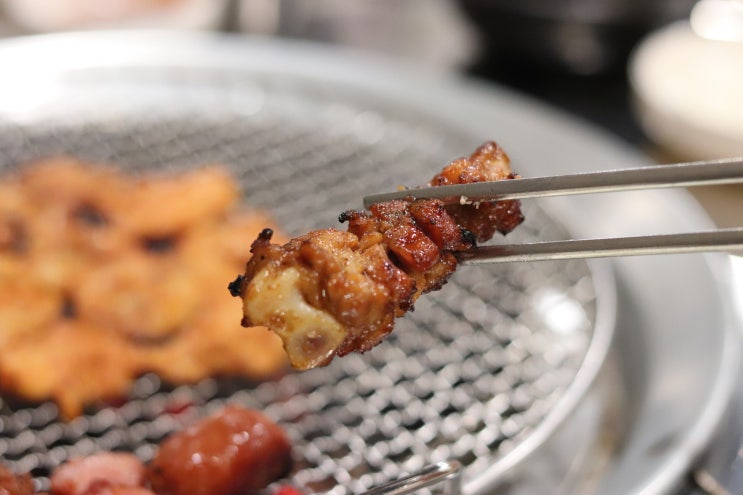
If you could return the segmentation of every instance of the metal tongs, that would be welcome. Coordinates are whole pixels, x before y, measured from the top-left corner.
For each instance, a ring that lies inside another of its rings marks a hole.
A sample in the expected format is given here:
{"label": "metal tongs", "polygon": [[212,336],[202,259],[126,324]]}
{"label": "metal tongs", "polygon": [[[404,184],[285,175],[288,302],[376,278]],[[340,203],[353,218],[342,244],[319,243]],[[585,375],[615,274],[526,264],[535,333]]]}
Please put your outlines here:
{"label": "metal tongs", "polygon": [[[474,204],[484,201],[518,199],[663,188],[729,184],[743,181],[743,157],[725,159],[568,175],[408,189],[387,193],[370,195],[364,198],[365,207],[390,200],[408,198],[422,199],[437,198],[447,203]],[[483,246],[456,253],[460,261],[467,264],[590,258],[661,254],[725,251],[743,248],[743,227],[709,231],[663,235],[559,241]]]}

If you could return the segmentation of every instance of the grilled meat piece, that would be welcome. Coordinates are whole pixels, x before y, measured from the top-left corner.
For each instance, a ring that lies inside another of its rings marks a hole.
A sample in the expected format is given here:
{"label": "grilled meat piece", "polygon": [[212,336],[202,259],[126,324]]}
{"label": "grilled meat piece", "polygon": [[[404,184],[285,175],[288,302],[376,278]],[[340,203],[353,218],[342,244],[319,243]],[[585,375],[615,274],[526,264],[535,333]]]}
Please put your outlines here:
{"label": "grilled meat piece", "polygon": [[[462,184],[513,179],[518,177],[511,172],[509,156],[493,141],[481,145],[473,154],[466,158],[460,158],[451,162],[428,184],[432,186],[441,186],[455,184]],[[520,203],[517,199],[492,202],[482,202],[477,205],[447,205],[446,209],[458,225],[473,233],[477,242],[486,242],[497,232],[506,235],[518,226],[524,219],[520,209]]]}
{"label": "grilled meat piece", "polygon": [[245,248],[272,219],[260,211],[242,208],[237,182],[220,166],[212,165],[187,170],[133,175],[114,167],[62,157],[30,163],[0,177],[0,389],[29,401],[55,400],[63,417],[71,420],[87,407],[127,397],[132,381],[144,373],[153,372],[172,385],[191,383],[213,376],[239,376],[254,380],[270,379],[284,372],[289,364],[278,336],[263,328],[243,329],[233,316],[237,302],[222,290],[224,283],[245,265]]}
{"label": "grilled meat piece", "polygon": [[415,288],[414,281],[401,269],[391,262],[382,244],[378,242],[362,248],[360,239],[351,233],[328,229],[316,231],[295,239],[283,246],[270,244],[270,233],[266,232],[253,243],[252,250],[253,255],[238,293],[244,296],[245,317],[242,323],[247,326],[259,321],[280,336],[293,366],[299,369],[308,369],[329,361],[335,353],[345,354],[355,349],[367,350],[391,330],[394,317],[404,314],[412,305]]}
{"label": "grilled meat piece", "polygon": [[[271,244],[271,230],[264,230],[253,243],[246,269],[229,287],[232,294],[243,298],[243,326],[266,326],[280,336],[292,364],[296,369],[307,369],[328,364],[333,358],[355,351],[364,352],[378,344],[393,328],[394,320],[412,309],[415,301],[423,293],[441,288],[458,265],[455,253],[487,240],[497,231],[506,235],[523,221],[519,201],[488,202],[446,205],[440,199],[416,200],[412,199],[375,204],[367,211],[346,211],[339,216],[340,221],[349,223],[347,232],[334,229],[318,230],[293,239],[284,245]],[[452,161],[430,182],[431,186],[514,179],[507,155],[495,142],[487,142],[470,156]]]}
{"label": "grilled meat piece", "polygon": [[153,493],[144,487],[146,469],[144,465],[134,454],[119,452],[101,452],[90,456],[72,459],[56,469],[51,476],[51,495],[150,495]]}
{"label": "grilled meat piece", "polygon": [[30,475],[27,473],[19,475],[14,473],[7,467],[1,464],[0,465],[0,494],[5,495],[31,495],[35,493],[34,488],[34,484]]}
{"label": "grilled meat piece", "polygon": [[291,447],[287,436],[279,426],[260,412],[234,405],[225,407],[217,414],[172,435],[162,442],[156,455],[148,467],[148,479],[154,491],[159,495],[243,495],[263,488],[288,472],[291,465]]}

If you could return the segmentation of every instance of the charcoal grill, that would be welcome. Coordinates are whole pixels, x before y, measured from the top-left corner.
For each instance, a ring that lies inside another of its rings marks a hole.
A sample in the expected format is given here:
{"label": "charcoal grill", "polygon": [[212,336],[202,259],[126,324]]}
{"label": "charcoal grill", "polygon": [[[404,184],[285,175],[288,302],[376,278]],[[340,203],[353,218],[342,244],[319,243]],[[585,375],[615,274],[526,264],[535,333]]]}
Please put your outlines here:
{"label": "charcoal grill", "polygon": [[[60,421],[54,404],[28,405],[8,397],[0,403],[0,456],[15,470],[32,472],[39,488],[47,489],[50,470],[68,458],[101,450],[130,450],[147,462],[166,435],[232,401],[259,408],[286,428],[296,449],[291,483],[310,493],[357,494],[440,462],[461,462],[463,493],[669,493],[683,487],[722,427],[731,436],[730,418],[737,398],[738,318],[725,270],[729,259],[719,256],[676,257],[657,261],[573,261],[462,268],[442,291],[420,298],[414,312],[400,321],[392,337],[369,353],[336,359],[330,366],[259,384],[233,379],[210,379],[194,385],[174,387],[149,374],[136,382],[128,401],[115,407],[96,407],[70,422]],[[139,32],[56,35],[5,43],[0,49],[2,66],[19,68],[0,84],[0,167],[5,171],[33,158],[64,153],[120,165],[134,172],[158,169],[178,170],[215,162],[229,165],[243,187],[245,204],[271,211],[290,234],[335,225],[338,212],[360,206],[362,195],[425,182],[442,164],[493,137],[512,155],[514,167],[523,175],[543,175],[589,167],[633,166],[642,159],[599,134],[520,97],[365,57],[304,45],[178,33]],[[682,194],[632,193],[629,199],[586,199],[526,204],[527,221],[508,242],[568,238],[592,228],[594,235],[630,225],[642,231],[706,222]],[[660,201],[655,219],[627,209],[628,201]],[[658,290],[665,278],[676,292]],[[694,398],[679,391],[679,379]],[[671,316],[669,310],[676,303],[684,304]],[[730,456],[718,455],[723,466]]]}

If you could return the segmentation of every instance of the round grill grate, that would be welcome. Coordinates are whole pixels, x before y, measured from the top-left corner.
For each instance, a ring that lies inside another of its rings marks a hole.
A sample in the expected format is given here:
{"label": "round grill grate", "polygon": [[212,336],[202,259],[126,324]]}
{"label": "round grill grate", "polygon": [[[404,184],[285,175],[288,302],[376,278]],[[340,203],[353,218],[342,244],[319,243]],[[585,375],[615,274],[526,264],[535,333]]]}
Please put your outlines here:
{"label": "round grill grate", "polygon": [[[487,267],[462,267],[442,291],[422,297],[413,312],[400,321],[389,339],[369,353],[335,360],[330,366],[264,383],[217,379],[175,389],[150,375],[140,378],[126,403],[96,409],[68,423],[59,421],[54,404],[29,407],[4,400],[0,420],[0,456],[16,471],[31,471],[41,488],[47,488],[49,471],[68,458],[101,450],[129,450],[148,460],[163,437],[230,401],[261,409],[286,428],[293,440],[296,461],[291,483],[310,492],[355,493],[437,461],[456,458],[466,466],[465,478],[476,476],[527,438],[559,401],[583,362],[592,334],[596,303],[590,271],[582,261]],[[230,166],[245,190],[245,203],[271,211],[292,235],[312,228],[333,226],[338,212],[359,207],[363,194],[423,183],[449,159],[468,152],[478,144],[438,121],[381,97],[323,83],[277,76],[188,69],[137,69],[120,71],[109,69],[71,71],[60,83],[61,95],[23,123],[7,120],[0,127],[0,168],[8,169],[27,160],[62,153],[119,164],[134,171],[158,168],[184,168],[217,162]],[[508,241],[566,238],[568,233],[541,210],[529,206],[527,222]]]}

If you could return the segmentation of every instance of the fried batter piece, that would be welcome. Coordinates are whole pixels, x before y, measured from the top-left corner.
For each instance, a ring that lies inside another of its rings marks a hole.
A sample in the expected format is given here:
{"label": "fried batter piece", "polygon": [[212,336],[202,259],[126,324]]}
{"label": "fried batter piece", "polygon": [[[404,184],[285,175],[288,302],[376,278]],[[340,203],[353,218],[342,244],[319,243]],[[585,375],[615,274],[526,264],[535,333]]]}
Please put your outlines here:
{"label": "fried batter piece", "polygon": [[244,249],[271,220],[266,214],[240,207],[238,186],[221,166],[207,166],[179,173],[151,173],[135,177],[113,167],[87,163],[71,158],[53,158],[27,165],[0,180],[0,389],[34,402],[53,398],[65,418],[75,417],[88,405],[125,398],[132,381],[145,372],[154,372],[172,384],[191,383],[210,376],[227,374],[257,380],[272,378],[289,366],[279,338],[264,328],[242,328],[233,317],[236,302],[224,290],[224,283],[245,265]]}
{"label": "fried batter piece", "polygon": [[[455,253],[487,240],[497,231],[505,235],[523,221],[518,201],[486,202],[475,205],[446,205],[440,200],[393,200],[373,205],[369,211],[346,211],[339,216],[340,221],[348,223],[348,231],[329,229],[314,231],[291,240],[283,245],[271,243],[272,231],[265,229],[253,243],[246,269],[229,287],[232,294],[243,299],[243,326],[266,326],[280,336],[293,368],[307,369],[328,364],[336,356],[342,356],[354,351],[364,352],[378,344],[393,328],[394,320],[412,309],[417,298],[423,293],[440,289],[457,267]],[[452,161],[429,183],[434,186],[516,178],[511,172],[508,156],[495,142],[487,142],[470,156]]]}
{"label": "fried batter piece", "polygon": [[121,336],[86,322],[59,320],[26,338],[18,340],[3,350],[0,384],[3,390],[13,391],[32,401],[55,400],[61,412],[68,417],[80,414],[83,404],[91,404],[97,400],[124,397],[137,371],[137,362],[132,349]]}

